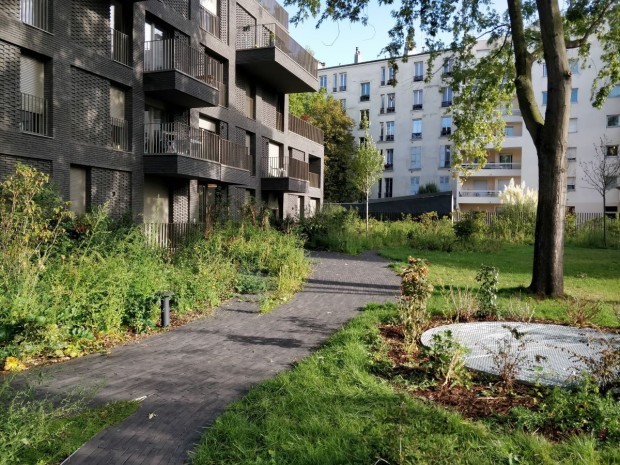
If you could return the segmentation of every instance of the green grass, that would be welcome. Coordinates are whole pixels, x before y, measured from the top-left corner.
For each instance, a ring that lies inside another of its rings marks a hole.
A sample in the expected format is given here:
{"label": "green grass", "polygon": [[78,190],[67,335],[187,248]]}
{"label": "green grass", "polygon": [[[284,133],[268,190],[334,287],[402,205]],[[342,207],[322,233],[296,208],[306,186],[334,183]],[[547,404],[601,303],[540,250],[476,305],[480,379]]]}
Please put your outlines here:
{"label": "green grass", "polygon": [[220,464],[305,464],[322,465],[387,463],[392,464],[470,464],[474,465],[519,464],[605,464],[620,463],[620,450],[616,444],[602,444],[589,437],[574,438],[562,443],[554,444],[537,435],[502,429],[496,425],[467,421],[458,415],[394,390],[388,383],[373,375],[373,353],[378,343],[377,322],[396,318],[395,306],[372,306],[329,340],[324,347],[300,363],[292,370],[255,388],[241,401],[234,404],[209,428],[195,452],[193,465]]}
{"label": "green grass", "polygon": [[[508,305],[510,297],[530,297],[527,291],[531,278],[533,247],[525,245],[504,245],[500,250],[493,252],[454,251],[450,252],[419,250],[403,247],[382,249],[381,254],[388,258],[405,263],[409,255],[427,259],[430,263],[430,280],[435,286],[435,291],[429,303],[429,309],[438,315],[446,304],[445,288],[450,285],[462,288],[466,286],[478,288],[474,277],[482,264],[495,266],[499,269],[500,275],[498,305],[503,308]],[[596,323],[607,325],[618,325],[612,315],[612,305],[620,305],[620,250],[612,249],[595,249],[566,246],[564,259],[565,293],[569,296],[603,302],[603,312]],[[549,299],[533,301],[537,317],[565,321],[567,308],[570,303],[568,299]]]}

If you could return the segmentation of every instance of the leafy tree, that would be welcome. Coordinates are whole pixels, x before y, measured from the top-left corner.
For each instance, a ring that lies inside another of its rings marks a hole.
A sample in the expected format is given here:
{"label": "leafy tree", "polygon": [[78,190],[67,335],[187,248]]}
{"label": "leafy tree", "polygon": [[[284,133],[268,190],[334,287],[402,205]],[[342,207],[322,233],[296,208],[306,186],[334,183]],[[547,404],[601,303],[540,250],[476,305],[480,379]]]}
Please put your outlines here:
{"label": "leafy tree", "polygon": [[[557,0],[506,0],[508,10],[503,15],[494,10],[494,0],[400,0],[377,0],[379,4],[394,5],[392,13],[394,24],[390,32],[390,41],[385,48],[396,65],[396,57],[406,60],[408,51],[415,49],[416,32],[426,35],[425,44],[431,54],[427,75],[434,73],[433,62],[438,56],[455,58],[453,73],[445,76],[445,84],[459,90],[453,101],[452,112],[456,130],[452,136],[455,150],[455,166],[471,161],[484,163],[488,144],[499,148],[503,140],[503,121],[501,109],[511,102],[515,92],[525,125],[534,143],[538,155],[539,187],[532,280],[529,288],[534,292],[551,296],[563,294],[563,245],[567,135],[570,110],[571,75],[567,50],[576,49],[583,65],[589,52],[589,39],[597,38],[602,48],[601,60],[606,64],[599,71],[592,90],[593,103],[598,107],[605,101],[613,85],[620,81],[620,3],[616,0],[568,0],[566,8],[561,10]],[[287,4],[295,4],[299,8],[292,20],[295,24],[311,16],[318,17],[318,26],[326,19],[368,23],[367,8],[368,0],[287,0]],[[548,99],[544,115],[537,105],[532,80],[532,64],[544,60],[546,64]],[[484,57],[478,57],[475,51],[476,42],[484,36],[492,47]],[[440,38],[452,35],[448,44]]]}
{"label": "leafy tree", "polygon": [[339,101],[330,96],[323,89],[317,93],[291,94],[289,98],[289,112],[309,122],[324,131],[325,165],[324,196],[326,201],[340,203],[356,200],[357,192],[350,179],[350,173],[351,165],[356,149],[353,136],[351,131],[354,122],[343,109]]}
{"label": "leafy tree", "polygon": [[[620,175],[620,158],[617,145],[610,145],[606,139],[602,138],[599,145],[594,145],[595,156],[589,161],[580,163],[583,170],[583,180],[602,197],[603,211],[605,214],[606,206],[606,195],[608,191],[617,187],[617,182]],[[604,245],[607,246],[606,235],[607,230],[606,223],[607,216],[603,214],[603,237]]]}
{"label": "leafy tree", "polygon": [[369,225],[369,216],[368,207],[370,190],[377,182],[381,177],[383,172],[384,160],[382,155],[375,145],[369,132],[369,125],[368,121],[365,117],[362,121],[362,126],[365,130],[364,140],[359,146],[356,154],[353,160],[351,174],[351,179],[355,187],[365,194],[365,207],[366,233],[368,233]]}

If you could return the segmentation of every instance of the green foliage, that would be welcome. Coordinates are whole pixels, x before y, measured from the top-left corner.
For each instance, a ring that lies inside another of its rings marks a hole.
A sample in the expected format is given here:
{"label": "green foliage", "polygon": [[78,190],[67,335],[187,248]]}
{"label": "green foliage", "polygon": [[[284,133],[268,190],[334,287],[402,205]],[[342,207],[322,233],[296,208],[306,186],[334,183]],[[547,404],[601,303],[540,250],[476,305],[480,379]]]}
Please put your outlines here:
{"label": "green foliage", "polygon": [[497,305],[497,298],[499,278],[499,271],[495,266],[482,265],[477,274],[475,279],[481,285],[477,295],[479,306],[479,316],[496,316],[498,308]]}
{"label": "green foliage", "polygon": [[421,355],[423,360],[420,367],[431,373],[436,382],[440,383],[445,387],[463,386],[468,387],[471,383],[471,374],[464,364],[464,357],[468,350],[454,340],[453,336],[451,331],[447,331],[434,335],[429,346],[423,346]]}
{"label": "green foliage", "polygon": [[411,350],[416,348],[420,337],[427,325],[430,319],[430,315],[427,311],[427,302],[433,290],[433,288],[428,279],[428,263],[424,260],[409,256],[408,263],[400,273],[401,279],[401,296],[399,302],[400,319],[405,333],[405,341]]}
{"label": "green foliage", "polygon": [[484,214],[483,212],[475,211],[467,212],[461,220],[454,223],[454,231],[456,236],[459,240],[464,242],[471,241],[477,241],[482,239],[486,230],[486,224]]}
{"label": "green foliage", "polygon": [[439,190],[436,184],[432,182],[423,185],[419,187],[418,194],[436,193],[440,191]]}
{"label": "green foliage", "polygon": [[351,182],[351,166],[356,152],[355,141],[351,131],[354,126],[354,121],[348,115],[338,100],[328,95],[323,88],[320,92],[293,94],[289,94],[289,111],[294,115],[309,122],[322,130],[324,134],[324,171],[325,175],[324,184],[324,197],[326,202],[343,203],[357,200],[358,192]]}

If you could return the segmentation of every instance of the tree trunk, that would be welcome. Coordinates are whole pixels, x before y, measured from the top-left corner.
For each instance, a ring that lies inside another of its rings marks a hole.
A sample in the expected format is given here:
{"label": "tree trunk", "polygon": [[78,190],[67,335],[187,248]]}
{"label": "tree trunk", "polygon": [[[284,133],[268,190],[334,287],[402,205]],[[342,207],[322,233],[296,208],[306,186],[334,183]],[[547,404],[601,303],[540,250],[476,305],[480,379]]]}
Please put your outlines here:
{"label": "tree trunk", "polygon": [[606,234],[606,190],[603,190],[603,225],[604,245],[605,249],[607,247]]}
{"label": "tree trunk", "polygon": [[368,236],[369,228],[369,192],[367,189],[366,194],[366,198],[365,207],[366,213],[365,211],[366,227],[366,236]]}

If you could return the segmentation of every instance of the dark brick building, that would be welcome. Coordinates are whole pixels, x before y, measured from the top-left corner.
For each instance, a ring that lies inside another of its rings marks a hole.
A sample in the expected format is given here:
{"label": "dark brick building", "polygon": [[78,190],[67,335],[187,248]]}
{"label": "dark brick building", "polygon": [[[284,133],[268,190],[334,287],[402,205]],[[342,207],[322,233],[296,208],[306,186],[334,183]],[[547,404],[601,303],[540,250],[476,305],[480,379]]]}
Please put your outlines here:
{"label": "dark brick building", "polygon": [[233,205],[239,205],[252,196],[262,200],[281,217],[314,210],[322,201],[323,171],[322,132],[289,114],[287,94],[317,90],[317,62],[288,35],[288,13],[274,0],[3,0],[0,4],[0,180],[11,174],[19,161],[49,173],[76,213],[86,211],[93,205],[107,203],[113,216],[131,213],[138,222],[199,222],[214,199],[224,197]]}

